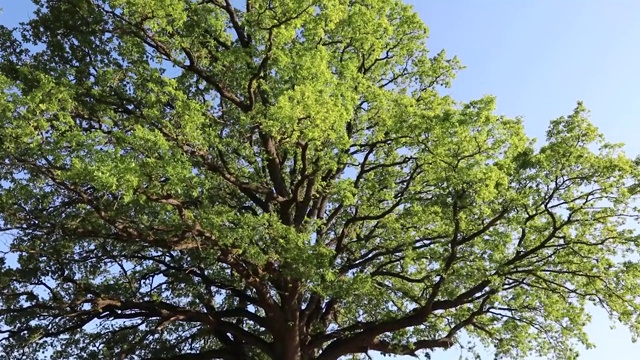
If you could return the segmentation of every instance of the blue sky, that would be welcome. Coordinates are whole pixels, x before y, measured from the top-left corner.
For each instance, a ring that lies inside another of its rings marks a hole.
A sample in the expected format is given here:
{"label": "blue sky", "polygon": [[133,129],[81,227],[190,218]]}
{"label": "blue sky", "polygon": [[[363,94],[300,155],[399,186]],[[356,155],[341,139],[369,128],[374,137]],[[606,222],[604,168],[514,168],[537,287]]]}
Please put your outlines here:
{"label": "blue sky", "polygon": [[[635,141],[640,134],[640,22],[636,20],[640,14],[640,0],[611,0],[607,1],[585,0],[535,0],[524,1],[492,0],[411,0],[431,30],[429,45],[434,53],[444,48],[451,55],[457,55],[467,67],[459,76],[450,92],[457,100],[467,100],[490,94],[497,96],[498,112],[510,116],[523,116],[528,134],[542,140],[548,121],[571,112],[577,100],[583,100],[591,112],[592,120],[610,141],[627,143],[626,150],[632,157],[640,153],[640,141]],[[594,320],[587,330],[598,348],[583,352],[582,360],[611,359],[630,359],[640,352],[640,344],[632,344],[629,333],[625,329],[609,330],[610,322],[602,312],[594,310]],[[4,10],[0,18],[0,24],[12,25],[29,17],[31,6],[28,0],[13,0],[0,3]],[[432,360],[456,360],[460,354],[459,350],[433,353]]]}
{"label": "blue sky", "polygon": [[[445,48],[450,55],[457,55],[467,68],[460,73],[450,92],[457,100],[467,100],[490,94],[497,96],[498,112],[510,116],[523,116],[528,133],[542,141],[549,120],[570,113],[577,100],[583,100],[591,112],[591,119],[611,142],[625,142],[627,154],[634,156],[640,153],[640,55],[640,0],[611,0],[607,1],[585,0],[540,0],[518,1],[496,0],[411,0],[430,29],[429,47],[435,52]],[[640,353],[640,343],[633,345],[629,332],[622,328],[613,330],[605,313],[595,310],[588,331],[597,348],[582,352],[581,359],[586,360],[637,358]],[[432,360],[456,360],[460,355],[460,350],[433,353]]]}

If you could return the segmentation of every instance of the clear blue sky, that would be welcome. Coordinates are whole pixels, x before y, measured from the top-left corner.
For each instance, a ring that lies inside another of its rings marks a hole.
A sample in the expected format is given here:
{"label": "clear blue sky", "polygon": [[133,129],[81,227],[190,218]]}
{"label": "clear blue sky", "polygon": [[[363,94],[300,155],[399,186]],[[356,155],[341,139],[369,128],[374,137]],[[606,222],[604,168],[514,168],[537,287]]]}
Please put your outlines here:
{"label": "clear blue sky", "polygon": [[[459,76],[450,92],[459,100],[467,100],[489,94],[497,95],[499,112],[511,116],[523,116],[528,133],[542,139],[548,121],[571,112],[577,100],[584,100],[592,115],[592,120],[610,141],[624,142],[629,155],[640,154],[640,141],[635,141],[640,135],[640,4],[639,0],[611,0],[607,1],[585,0],[531,0],[527,1],[491,0],[411,0],[431,30],[430,47],[434,53],[444,48],[449,54],[458,56],[467,67]],[[634,359],[640,352],[640,344],[631,344],[629,333],[623,329],[610,330],[608,318],[600,311],[594,311],[594,320],[588,331],[597,348],[583,353],[581,360],[615,359]],[[10,25],[28,18],[31,7],[28,0],[0,1],[0,7],[4,8],[0,23]],[[456,360],[461,353],[457,349],[433,354],[432,360]]]}
{"label": "clear blue sky", "polygon": [[[461,72],[450,91],[458,100],[467,100],[489,94],[497,96],[498,112],[510,116],[523,116],[528,134],[543,140],[548,121],[559,116],[569,114],[578,100],[583,100],[591,112],[591,118],[610,142],[625,142],[628,154],[634,156],[640,153],[640,54],[640,0],[561,0],[531,0],[527,1],[491,0],[410,0],[431,30],[429,47],[435,52],[445,48],[450,55],[457,55],[467,68]],[[602,311],[593,311],[593,323],[587,329],[597,348],[582,352],[581,360],[617,359],[636,359],[640,353],[640,343],[633,344],[629,333],[624,329],[609,330],[611,323]],[[433,353],[432,360],[455,360],[460,356],[460,350]]]}

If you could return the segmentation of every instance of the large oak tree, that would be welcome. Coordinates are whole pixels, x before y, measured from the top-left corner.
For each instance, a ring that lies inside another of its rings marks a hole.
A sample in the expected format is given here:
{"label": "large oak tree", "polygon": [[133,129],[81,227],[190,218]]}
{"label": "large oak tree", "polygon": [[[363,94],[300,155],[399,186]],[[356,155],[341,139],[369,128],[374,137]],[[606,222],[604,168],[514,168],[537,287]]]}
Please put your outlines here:
{"label": "large oak tree", "polygon": [[230,359],[325,360],[366,357],[370,351],[399,355],[418,355],[457,345],[462,338],[492,347],[498,357],[520,358],[531,353],[563,359],[574,358],[577,345],[589,343],[583,330],[591,302],[638,334],[640,272],[634,258],[638,240],[625,221],[636,217],[638,164],[624,155],[620,146],[604,142],[580,103],[570,115],[551,121],[544,144],[536,145],[525,134],[520,120],[495,115],[493,97],[462,103],[441,94],[461,66],[443,53],[430,54],[426,47],[427,29],[411,7],[396,0],[131,0],[36,0],[37,10],[29,22],[0,32],[0,220],[5,244],[0,265],[0,359]]}

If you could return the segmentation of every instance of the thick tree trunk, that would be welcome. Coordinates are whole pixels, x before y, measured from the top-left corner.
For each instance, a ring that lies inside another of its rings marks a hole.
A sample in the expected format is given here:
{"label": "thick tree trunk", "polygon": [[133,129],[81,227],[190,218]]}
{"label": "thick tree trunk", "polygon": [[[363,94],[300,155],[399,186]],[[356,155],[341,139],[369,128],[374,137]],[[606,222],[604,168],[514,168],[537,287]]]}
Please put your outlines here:
{"label": "thick tree trunk", "polygon": [[284,360],[303,360],[302,356],[301,345],[298,337],[296,333],[296,335],[292,336],[290,341],[285,344],[281,347],[283,348],[283,353],[281,358]]}
{"label": "thick tree trunk", "polygon": [[299,336],[298,329],[298,323],[294,321],[288,321],[286,325],[284,323],[278,335],[278,339],[275,345],[275,352],[278,360],[304,360],[302,348],[302,343]]}
{"label": "thick tree trunk", "polygon": [[281,324],[280,339],[280,343],[276,345],[278,355],[281,360],[303,360],[302,351],[302,343],[300,339],[300,312],[299,310],[300,286],[299,282],[289,279],[284,280],[286,291],[281,295],[282,312],[284,315],[283,324]]}

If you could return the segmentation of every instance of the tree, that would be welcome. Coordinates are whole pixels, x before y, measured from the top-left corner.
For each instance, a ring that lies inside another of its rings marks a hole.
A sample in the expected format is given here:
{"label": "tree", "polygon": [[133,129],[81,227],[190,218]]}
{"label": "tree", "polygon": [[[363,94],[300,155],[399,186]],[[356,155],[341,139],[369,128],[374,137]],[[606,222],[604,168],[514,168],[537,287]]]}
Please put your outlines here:
{"label": "tree", "polygon": [[583,329],[589,318],[586,306],[593,302],[638,335],[640,274],[636,260],[638,239],[625,220],[635,220],[639,162],[624,156],[620,145],[605,143],[581,103],[570,115],[551,121],[544,144],[537,146],[526,136],[520,120],[496,115],[492,96],[462,104],[441,93],[462,66],[443,52],[430,56],[425,45],[427,29],[409,6],[395,0],[224,0],[34,0],[38,8],[32,19],[16,29],[3,28],[0,37],[0,142],[0,220],[6,244],[0,266],[0,359],[238,359],[325,360],[366,357],[370,351],[415,356],[462,342],[462,337],[495,348],[496,356],[520,358],[531,353],[563,359],[575,358],[577,344],[589,344]]}

